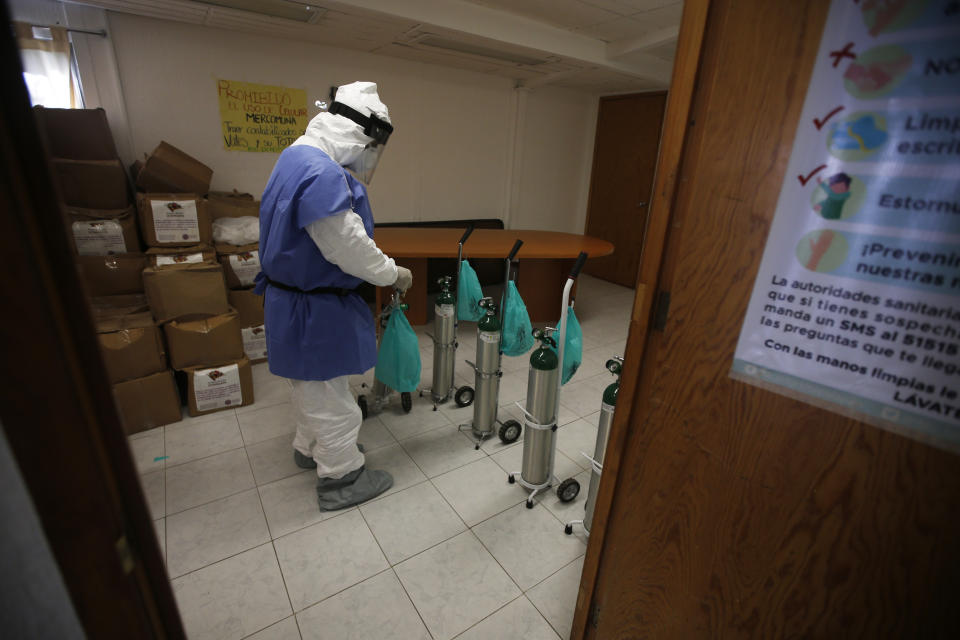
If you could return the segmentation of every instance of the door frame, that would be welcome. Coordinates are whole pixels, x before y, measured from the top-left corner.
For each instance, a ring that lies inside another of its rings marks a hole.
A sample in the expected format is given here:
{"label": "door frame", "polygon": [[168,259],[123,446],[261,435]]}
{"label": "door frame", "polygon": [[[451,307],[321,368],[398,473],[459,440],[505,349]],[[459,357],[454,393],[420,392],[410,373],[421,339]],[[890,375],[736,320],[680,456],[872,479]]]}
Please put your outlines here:
{"label": "door frame", "polygon": [[628,429],[640,409],[635,403],[642,361],[654,307],[669,228],[679,186],[678,177],[690,130],[695,124],[689,118],[698,83],[704,37],[711,0],[685,0],[673,70],[662,128],[653,188],[645,233],[625,354],[625,362],[617,402],[619,409],[614,414],[604,461],[604,470],[595,501],[593,522],[577,595],[571,638],[585,638],[590,621],[596,584],[611,507],[622,476],[630,471],[621,468],[622,455]]}
{"label": "door frame", "polygon": [[[138,475],[116,408],[81,280],[78,276],[57,190],[22,77],[19,53],[9,28],[0,37],[0,82],[4,90],[0,102],[0,197],[5,203],[0,247],[9,268],[0,273],[0,293],[9,304],[0,318],[0,333],[5,337],[0,366],[5,385],[0,401],[1,424],[86,637],[181,638],[185,636]],[[6,3],[0,2],[0,23],[10,24]]]}

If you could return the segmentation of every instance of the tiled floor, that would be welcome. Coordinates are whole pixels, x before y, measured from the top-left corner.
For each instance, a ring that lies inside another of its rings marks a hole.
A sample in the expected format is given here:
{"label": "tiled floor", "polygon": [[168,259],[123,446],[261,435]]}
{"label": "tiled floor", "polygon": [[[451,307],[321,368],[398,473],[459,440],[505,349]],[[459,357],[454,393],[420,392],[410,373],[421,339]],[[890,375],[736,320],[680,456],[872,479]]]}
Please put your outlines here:
{"label": "tiled floor", "polygon": [[[584,334],[584,361],[575,378],[561,390],[556,477],[577,477],[583,488],[576,502],[563,504],[551,492],[532,510],[524,508],[525,491],[506,482],[506,471],[519,471],[522,444],[504,446],[495,437],[478,450],[455,426],[472,418],[472,408],[459,409],[451,402],[434,412],[431,403],[415,396],[413,410],[404,415],[397,400],[364,422],[360,435],[369,467],[391,471],[395,487],[375,500],[341,512],[319,512],[314,491],[315,472],[298,469],[292,461],[292,425],[287,382],[270,374],[265,364],[254,366],[255,405],[193,419],[131,436],[130,441],[189,638],[433,640],[536,640],[568,637],[585,549],[584,535],[565,536],[564,522],[581,517],[590,468],[579,451],[593,452],[602,390],[612,379],[603,366],[608,357],[623,354],[633,291],[582,275],[576,309]],[[527,357],[505,358],[500,417],[519,414],[513,402],[525,399]],[[458,384],[473,384],[463,359],[474,355],[475,327],[461,325],[457,368]],[[424,385],[431,381],[432,344],[420,326]],[[355,391],[372,378],[372,373],[353,380]]]}

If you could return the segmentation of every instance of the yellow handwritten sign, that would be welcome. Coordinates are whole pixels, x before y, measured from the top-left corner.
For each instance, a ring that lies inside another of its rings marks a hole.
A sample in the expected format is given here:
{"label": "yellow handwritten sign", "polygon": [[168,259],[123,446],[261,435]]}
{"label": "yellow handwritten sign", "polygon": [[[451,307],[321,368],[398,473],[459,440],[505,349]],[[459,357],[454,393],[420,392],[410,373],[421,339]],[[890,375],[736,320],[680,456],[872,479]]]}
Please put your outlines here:
{"label": "yellow handwritten sign", "polygon": [[217,84],[224,148],[230,150],[257,152],[281,152],[304,133],[308,122],[306,90],[219,79]]}

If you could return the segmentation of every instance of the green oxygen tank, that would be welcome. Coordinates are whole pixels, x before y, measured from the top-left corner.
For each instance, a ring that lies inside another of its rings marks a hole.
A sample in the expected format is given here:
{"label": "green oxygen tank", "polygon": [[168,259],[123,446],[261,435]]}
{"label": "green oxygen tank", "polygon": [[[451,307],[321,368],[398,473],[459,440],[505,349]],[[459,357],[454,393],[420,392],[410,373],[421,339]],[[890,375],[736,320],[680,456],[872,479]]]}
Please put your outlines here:
{"label": "green oxygen tank", "polygon": [[531,353],[528,380],[521,477],[526,484],[538,486],[547,484],[551,479],[553,460],[556,442],[556,412],[558,385],[558,377],[560,372],[555,340],[551,337],[552,329],[533,329],[533,336],[540,341],[540,346]]}
{"label": "green oxygen tank", "polygon": [[441,287],[441,291],[437,298],[435,306],[433,345],[433,374],[431,396],[436,404],[447,400],[454,385],[454,366],[456,346],[455,329],[456,301],[454,294],[451,292],[452,280],[451,276],[445,276],[438,279],[438,283]]}
{"label": "green oxygen tank", "polygon": [[501,326],[496,306],[492,298],[486,297],[479,301],[479,306],[484,309],[485,313],[478,322],[477,329],[475,376],[475,393],[472,429],[475,436],[482,440],[492,434],[497,413],[497,404],[501,374],[500,367],[500,352]]}
{"label": "green oxygen tank", "polygon": [[618,394],[622,369],[623,359],[619,357],[614,357],[606,362],[606,368],[615,376],[615,380],[605,388],[602,400],[596,441],[591,475],[587,498],[585,504],[584,528],[588,534],[591,528],[595,502],[599,484],[601,472],[607,446]]}

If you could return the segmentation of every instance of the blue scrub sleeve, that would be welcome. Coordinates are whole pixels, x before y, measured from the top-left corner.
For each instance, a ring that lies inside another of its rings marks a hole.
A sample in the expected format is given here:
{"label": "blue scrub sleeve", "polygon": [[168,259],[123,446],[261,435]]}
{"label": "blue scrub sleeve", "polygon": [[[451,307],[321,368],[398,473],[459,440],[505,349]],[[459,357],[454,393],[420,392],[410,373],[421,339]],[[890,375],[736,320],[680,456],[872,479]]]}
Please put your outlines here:
{"label": "blue scrub sleeve", "polygon": [[319,171],[310,176],[304,189],[302,189],[296,203],[296,223],[298,228],[304,228],[316,221],[349,210],[353,210],[353,200],[349,185],[343,171],[340,167],[322,167]]}

